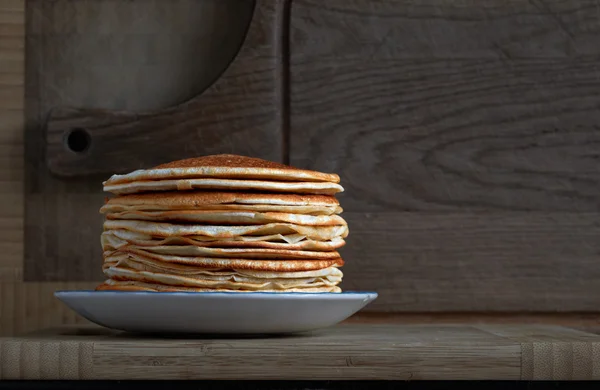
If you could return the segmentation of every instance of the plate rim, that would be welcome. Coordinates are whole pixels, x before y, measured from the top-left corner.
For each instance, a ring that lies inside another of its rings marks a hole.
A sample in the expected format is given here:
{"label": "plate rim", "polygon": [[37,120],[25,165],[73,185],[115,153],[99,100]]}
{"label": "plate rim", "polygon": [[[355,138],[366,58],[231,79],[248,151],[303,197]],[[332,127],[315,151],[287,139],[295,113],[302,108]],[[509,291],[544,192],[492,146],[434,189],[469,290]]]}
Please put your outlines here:
{"label": "plate rim", "polygon": [[118,298],[133,297],[139,298],[152,296],[157,299],[160,297],[169,298],[184,298],[189,299],[193,297],[208,299],[235,299],[248,300],[259,299],[278,300],[295,299],[316,300],[320,299],[333,300],[361,300],[371,302],[378,298],[378,293],[373,291],[363,291],[323,292],[212,292],[200,292],[178,291],[171,292],[145,291],[85,290],[56,290],[53,295],[58,300],[83,299],[94,297]]}
{"label": "plate rim", "polygon": [[331,292],[259,292],[229,292],[225,291],[219,292],[204,292],[182,291],[168,291],[164,292],[156,291],[129,291],[107,290],[57,290],[53,292],[55,296],[76,293],[109,294],[140,295],[153,295],[157,294],[162,296],[167,295],[194,295],[213,296],[218,295],[241,296],[256,296],[260,295],[279,296],[293,295],[296,296],[318,296],[329,295],[333,296],[364,295],[373,295],[377,297],[378,293],[374,291],[353,291]]}

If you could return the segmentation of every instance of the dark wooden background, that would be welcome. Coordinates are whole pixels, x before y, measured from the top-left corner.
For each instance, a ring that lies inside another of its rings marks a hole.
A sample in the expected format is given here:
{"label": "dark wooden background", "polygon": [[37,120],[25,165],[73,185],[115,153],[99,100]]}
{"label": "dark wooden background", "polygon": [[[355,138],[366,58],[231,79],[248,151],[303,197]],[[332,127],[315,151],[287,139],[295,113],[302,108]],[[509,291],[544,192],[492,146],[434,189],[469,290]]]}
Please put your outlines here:
{"label": "dark wooden background", "polygon": [[[178,0],[167,3],[161,0],[28,1],[27,26],[26,241],[25,280],[32,281],[100,280],[101,180],[112,174],[198,154],[233,152],[287,162],[299,167],[339,173],[346,191],[340,197],[351,231],[344,249],[345,290],[377,290],[381,297],[368,309],[379,311],[597,311],[600,303],[600,9],[596,1],[484,0],[279,0]],[[69,151],[64,140],[72,129],[84,129],[91,139],[86,152]]]}

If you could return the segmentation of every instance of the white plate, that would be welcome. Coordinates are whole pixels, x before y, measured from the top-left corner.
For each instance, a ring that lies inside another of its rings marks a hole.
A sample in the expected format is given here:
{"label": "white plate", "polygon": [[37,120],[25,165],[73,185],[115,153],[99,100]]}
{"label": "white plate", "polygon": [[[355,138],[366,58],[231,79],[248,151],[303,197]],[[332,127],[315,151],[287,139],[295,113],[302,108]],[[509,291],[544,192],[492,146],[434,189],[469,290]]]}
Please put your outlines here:
{"label": "white plate", "polygon": [[181,333],[273,334],[301,332],[331,326],[351,316],[377,297],[377,293],[370,292],[316,293],[233,293],[155,292],[81,291],[56,291],[55,296],[80,315],[95,323],[108,328],[132,332]]}

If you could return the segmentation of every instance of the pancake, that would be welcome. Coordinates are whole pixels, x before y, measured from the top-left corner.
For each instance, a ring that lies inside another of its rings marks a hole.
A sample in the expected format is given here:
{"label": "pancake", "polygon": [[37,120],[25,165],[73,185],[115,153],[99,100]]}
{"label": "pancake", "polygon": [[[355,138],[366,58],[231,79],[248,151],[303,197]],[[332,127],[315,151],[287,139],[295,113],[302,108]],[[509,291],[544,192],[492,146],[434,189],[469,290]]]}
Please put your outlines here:
{"label": "pancake", "polygon": [[338,237],[325,241],[317,241],[308,239],[304,236],[296,234],[288,235],[282,235],[278,234],[263,236],[244,236],[229,238],[193,237],[182,237],[154,238],[149,235],[123,230],[109,230],[102,233],[101,242],[103,251],[111,251],[130,244],[144,247],[170,245],[194,245],[202,247],[207,247],[226,248],[230,247],[241,248],[261,248],[295,250],[328,251],[336,250],[346,244],[342,238]]}
{"label": "pancake", "polygon": [[306,206],[335,207],[339,206],[339,202],[334,196],[320,195],[276,194],[242,193],[238,192],[220,192],[216,191],[206,192],[175,192],[168,192],[137,194],[126,195],[113,198],[107,201],[103,209],[112,206],[137,206],[150,208],[140,208],[140,210],[166,210],[189,209],[202,209],[210,205],[257,205],[264,206],[268,205],[285,206]]}
{"label": "pancake", "polygon": [[303,260],[277,260],[255,259],[244,259],[197,257],[176,256],[152,253],[138,249],[124,248],[120,250],[105,255],[105,263],[109,264],[127,259],[131,259],[139,262],[145,259],[159,261],[164,263],[183,264],[200,268],[215,269],[225,269],[248,270],[282,272],[292,272],[318,270],[331,267],[338,267],[343,266],[344,262],[341,258],[328,260],[311,259]]}
{"label": "pancake", "polygon": [[331,195],[344,191],[343,187],[337,183],[323,182],[296,182],[249,180],[225,179],[199,178],[201,179],[169,179],[153,181],[136,181],[117,184],[104,184],[104,191],[119,195],[155,191],[164,191],[211,190],[248,191],[260,191],[290,193],[309,194],[320,194]]}
{"label": "pancake", "polygon": [[190,287],[220,289],[243,290],[257,291],[272,290],[285,290],[291,288],[330,287],[336,286],[339,283],[330,281],[326,278],[318,278],[265,280],[252,282],[246,281],[242,278],[232,278],[224,280],[213,280],[200,277],[193,277],[189,275],[176,275],[169,273],[159,273],[146,271],[142,271],[119,267],[110,267],[104,272],[111,280],[136,281],[147,283],[156,283],[179,287]]}
{"label": "pancake", "polygon": [[210,288],[252,290],[256,291],[268,289],[275,290],[283,290],[291,288],[324,287],[330,287],[335,286],[341,282],[342,273],[336,268],[331,267],[317,272],[297,272],[287,276],[285,272],[273,273],[263,273],[263,275],[249,275],[239,271],[222,271],[202,270],[195,267],[179,266],[174,267],[171,265],[158,262],[138,262],[130,260],[123,260],[105,267],[104,272],[110,279],[120,281],[138,281],[146,283],[156,283],[174,286]]}
{"label": "pancake", "polygon": [[[100,209],[100,212],[107,215],[111,213],[122,212],[151,211],[164,211],[200,209],[202,210],[231,211],[269,212],[277,212],[294,214],[315,215],[330,215],[343,213],[343,209],[339,206],[293,206],[267,205],[226,204],[216,205],[191,206],[186,209],[181,207],[177,208],[173,207],[167,208],[160,205],[129,205],[107,204]],[[183,194],[189,193],[187,192],[180,192]],[[118,197],[112,199],[120,199]]]}
{"label": "pancake", "polygon": [[324,215],[316,216],[301,214],[294,214],[273,212],[227,211],[216,210],[212,211],[200,210],[179,210],[175,211],[132,211],[116,212],[107,214],[106,218],[110,220],[129,220],[152,221],[161,222],[166,221],[215,224],[236,225],[263,225],[271,223],[282,222],[308,226],[327,226],[346,225],[346,221],[341,217],[337,215]]}
{"label": "pancake", "polygon": [[146,181],[153,181],[179,179],[214,178],[257,180],[298,181],[340,183],[339,175],[300,169],[274,162],[256,158],[227,154],[216,155],[185,159],[171,162],[148,169],[139,170],[123,175],[113,175],[103,184],[110,187],[119,184]]}
{"label": "pancake", "polygon": [[233,269],[229,270],[209,269],[174,263],[163,262],[156,260],[142,257],[135,259],[126,256],[116,261],[107,262],[103,265],[103,269],[110,267],[119,266],[139,270],[143,270],[164,273],[170,273],[184,275],[192,275],[201,276],[218,280],[224,280],[232,276],[260,279],[288,279],[307,278],[326,277],[332,280],[340,280],[343,275],[342,271],[335,267],[329,267],[324,269],[293,272],[280,272],[247,270]]}
{"label": "pancake", "polygon": [[231,258],[252,259],[276,259],[280,260],[287,259],[308,259],[312,260],[335,259],[341,257],[337,251],[330,251],[326,252],[320,251],[285,250],[281,249],[255,248],[219,248],[203,247],[191,245],[179,245],[151,246],[147,247],[143,246],[127,245],[115,250],[105,252],[106,256],[116,251],[126,249],[133,249],[149,253],[178,256]]}
{"label": "pancake", "polygon": [[348,226],[305,226],[287,223],[273,223],[262,225],[236,226],[200,225],[175,224],[129,220],[106,220],[104,223],[104,230],[111,230],[122,229],[158,237],[189,236],[205,236],[217,238],[228,238],[240,236],[265,235],[276,234],[298,234],[303,235],[311,239],[322,241],[331,239],[337,237],[345,238],[348,234]]}
{"label": "pancake", "polygon": [[[246,290],[216,289],[192,287],[172,286],[164,285],[156,283],[147,283],[136,281],[117,281],[109,279],[95,288],[99,291],[105,290],[114,291],[136,291],[159,292],[243,292],[249,292]],[[338,293],[342,290],[336,286],[332,287],[302,288],[292,288],[284,290],[261,290],[257,292],[289,293],[291,292],[306,293],[314,293],[331,292]]]}

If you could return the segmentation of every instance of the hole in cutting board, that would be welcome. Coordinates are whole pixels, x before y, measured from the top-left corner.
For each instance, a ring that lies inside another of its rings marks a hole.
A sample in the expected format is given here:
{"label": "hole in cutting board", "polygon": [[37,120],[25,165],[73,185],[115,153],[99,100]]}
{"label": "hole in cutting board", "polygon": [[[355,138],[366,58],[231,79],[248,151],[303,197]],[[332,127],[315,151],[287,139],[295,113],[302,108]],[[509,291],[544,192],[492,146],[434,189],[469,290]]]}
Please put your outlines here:
{"label": "hole in cutting board", "polygon": [[48,109],[55,106],[67,106],[116,110],[143,111],[163,108],[179,104],[200,94],[218,78],[235,57],[243,42],[252,17],[254,0],[140,0],[120,1],[106,0],[84,1],[61,0],[53,1],[33,0],[28,6],[31,11],[28,45],[40,45],[40,52],[30,65],[39,72],[38,79],[43,81],[43,100]]}
{"label": "hole in cutting board", "polygon": [[74,128],[66,135],[65,140],[65,146],[73,152],[78,153],[83,153],[88,150],[91,144],[91,137],[89,133],[85,129],[79,128]]}

